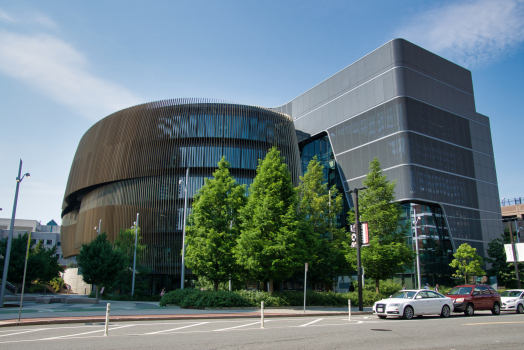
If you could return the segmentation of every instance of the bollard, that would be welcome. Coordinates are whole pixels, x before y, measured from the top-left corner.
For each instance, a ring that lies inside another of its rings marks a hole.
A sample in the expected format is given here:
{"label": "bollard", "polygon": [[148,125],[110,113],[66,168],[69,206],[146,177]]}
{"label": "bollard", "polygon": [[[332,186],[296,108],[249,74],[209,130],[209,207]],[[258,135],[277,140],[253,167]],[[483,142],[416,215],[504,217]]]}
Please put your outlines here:
{"label": "bollard", "polygon": [[262,300],[261,305],[261,328],[264,328],[264,303]]}
{"label": "bollard", "polygon": [[348,299],[348,320],[351,321],[351,300]]}
{"label": "bollard", "polygon": [[105,327],[105,331],[104,336],[108,336],[108,327],[109,321],[110,307],[110,303],[108,303],[106,309],[106,316]]}

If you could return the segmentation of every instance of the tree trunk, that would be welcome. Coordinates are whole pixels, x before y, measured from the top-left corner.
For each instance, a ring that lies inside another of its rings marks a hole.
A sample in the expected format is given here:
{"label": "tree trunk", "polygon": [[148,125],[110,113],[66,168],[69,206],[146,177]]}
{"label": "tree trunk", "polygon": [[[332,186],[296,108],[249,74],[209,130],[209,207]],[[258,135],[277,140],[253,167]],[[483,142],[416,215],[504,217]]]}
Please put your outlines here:
{"label": "tree trunk", "polygon": [[262,281],[263,288],[261,289],[265,292],[268,292],[267,283],[267,281]]}
{"label": "tree trunk", "polygon": [[273,279],[270,279],[269,282],[269,294],[272,295],[274,291],[274,283]]}
{"label": "tree trunk", "polygon": [[378,277],[376,280],[375,278],[376,288],[376,293],[379,293],[379,282],[380,284]]}
{"label": "tree trunk", "polygon": [[214,290],[217,291],[218,291],[219,286],[219,282],[218,280],[214,280]]}
{"label": "tree trunk", "polygon": [[97,299],[99,298],[99,286],[98,283],[95,287],[96,300]]}

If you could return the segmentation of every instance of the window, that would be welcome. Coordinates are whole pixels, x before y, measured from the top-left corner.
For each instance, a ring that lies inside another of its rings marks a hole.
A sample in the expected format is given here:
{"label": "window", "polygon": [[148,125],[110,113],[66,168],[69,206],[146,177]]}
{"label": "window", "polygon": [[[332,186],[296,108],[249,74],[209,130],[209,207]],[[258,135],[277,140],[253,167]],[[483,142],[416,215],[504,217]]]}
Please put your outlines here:
{"label": "window", "polygon": [[56,254],[56,256],[55,254],[56,258],[60,258],[60,254]]}
{"label": "window", "polygon": [[46,245],[52,245],[53,243],[53,241],[51,240],[46,240]]}
{"label": "window", "polygon": [[61,246],[61,242],[59,240],[57,243],[57,246]]}

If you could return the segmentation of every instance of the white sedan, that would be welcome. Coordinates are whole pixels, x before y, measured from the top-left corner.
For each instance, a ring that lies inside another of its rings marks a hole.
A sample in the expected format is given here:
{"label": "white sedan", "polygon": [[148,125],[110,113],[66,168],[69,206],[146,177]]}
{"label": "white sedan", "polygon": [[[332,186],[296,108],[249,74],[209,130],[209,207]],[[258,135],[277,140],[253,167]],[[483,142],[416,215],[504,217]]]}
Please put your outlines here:
{"label": "white sedan", "polygon": [[502,301],[501,311],[515,311],[520,314],[524,314],[524,289],[517,289],[513,290],[507,290],[501,293],[501,303]]}
{"label": "white sedan", "polygon": [[405,319],[411,319],[415,316],[430,315],[439,315],[442,317],[449,317],[453,308],[453,300],[437,292],[426,290],[401,290],[390,297],[390,298],[381,300],[375,303],[373,307],[373,313],[380,318],[385,318],[391,316],[401,317]]}

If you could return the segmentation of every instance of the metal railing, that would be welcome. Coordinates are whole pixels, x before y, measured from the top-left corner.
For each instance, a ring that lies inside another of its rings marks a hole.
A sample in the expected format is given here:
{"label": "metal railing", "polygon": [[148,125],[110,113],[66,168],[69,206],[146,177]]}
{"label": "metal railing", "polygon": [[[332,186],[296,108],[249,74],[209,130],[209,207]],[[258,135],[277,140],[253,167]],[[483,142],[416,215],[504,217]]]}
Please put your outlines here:
{"label": "metal railing", "polygon": [[506,206],[520,204],[524,204],[524,197],[520,197],[518,198],[512,198],[514,199],[508,198],[503,198],[501,201],[501,206]]}

